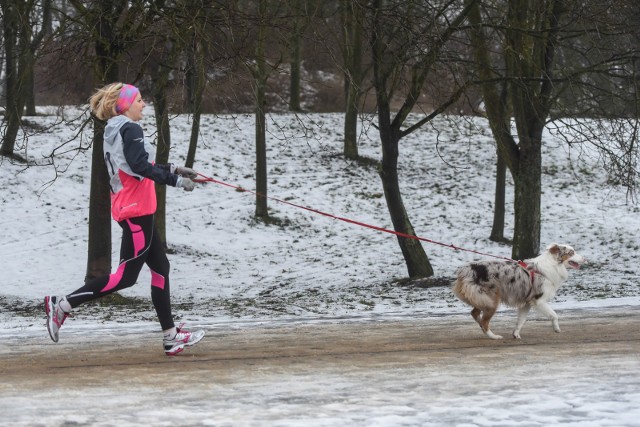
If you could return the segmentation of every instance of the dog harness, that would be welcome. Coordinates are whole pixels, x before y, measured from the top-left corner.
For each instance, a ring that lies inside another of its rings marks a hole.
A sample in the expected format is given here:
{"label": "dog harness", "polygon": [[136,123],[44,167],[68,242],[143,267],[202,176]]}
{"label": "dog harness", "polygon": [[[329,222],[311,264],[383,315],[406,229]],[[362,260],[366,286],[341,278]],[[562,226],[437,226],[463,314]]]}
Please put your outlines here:
{"label": "dog harness", "polygon": [[529,270],[528,266],[524,261],[520,260],[519,262],[518,260],[518,265],[519,265],[523,268],[529,273],[532,285],[534,283],[535,275],[535,271],[533,270]]}

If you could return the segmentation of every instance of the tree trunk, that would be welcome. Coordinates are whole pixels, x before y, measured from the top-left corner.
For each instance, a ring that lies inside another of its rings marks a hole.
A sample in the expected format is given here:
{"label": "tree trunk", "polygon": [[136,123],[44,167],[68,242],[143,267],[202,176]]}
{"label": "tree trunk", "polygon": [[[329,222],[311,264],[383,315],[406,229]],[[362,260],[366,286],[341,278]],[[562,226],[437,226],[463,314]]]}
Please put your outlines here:
{"label": "tree trunk", "polygon": [[19,37],[20,33],[20,29],[19,12],[16,4],[9,4],[5,1],[2,1],[2,11],[4,15],[3,24],[3,32],[5,48],[5,58],[6,84],[5,89],[6,103],[4,120],[6,124],[0,149],[0,155],[21,159],[14,154],[16,139],[21,123],[21,119],[24,106],[23,98],[22,94],[24,85],[23,79],[20,74],[21,56],[25,54],[20,50],[24,48],[22,40],[23,37]]}
{"label": "tree trunk", "polygon": [[31,58],[32,63],[30,68],[26,74],[25,99],[25,116],[36,116],[37,114],[36,110],[35,89],[35,81],[34,70],[35,58]]}
{"label": "tree trunk", "polygon": [[508,239],[505,239],[504,235],[505,213],[505,199],[506,169],[506,164],[499,150],[497,150],[496,173],[493,222],[492,229],[490,236],[490,240],[496,242],[508,242]]}
{"label": "tree trunk", "polygon": [[298,45],[294,47],[294,57],[290,63],[290,92],[289,111],[296,112],[301,112],[302,110],[300,102],[300,80],[301,68],[299,48],[299,41]]}
{"label": "tree trunk", "polygon": [[[171,132],[169,118],[169,107],[167,94],[169,89],[170,78],[176,58],[182,50],[182,45],[168,36],[163,38],[159,37],[155,46],[155,60],[149,65],[152,82],[152,92],[155,120],[157,132],[157,145],[155,162],[159,164],[169,164],[171,145]],[[154,219],[160,239],[165,249],[167,248],[166,229],[166,203],[167,185],[155,185],[157,207]]]}
{"label": "tree trunk", "polygon": [[266,66],[265,49],[267,0],[260,0],[259,5],[259,9],[260,21],[256,52],[256,64],[252,71],[254,80],[255,112],[256,175],[256,204],[255,217],[264,220],[268,220],[267,189],[267,170],[266,147],[266,84],[268,76]]}
{"label": "tree trunk", "polygon": [[94,138],[92,146],[91,178],[90,185],[88,245],[87,264],[85,281],[109,274],[111,270],[111,208],[109,178],[104,159],[103,149],[104,141],[104,122],[94,117]]}
{"label": "tree trunk", "polygon": [[267,170],[266,147],[266,123],[265,108],[266,100],[264,83],[259,77],[256,82],[256,105],[255,116],[256,172],[256,205],[255,216],[263,220],[268,220],[267,187]]}
{"label": "tree trunk", "polygon": [[195,96],[197,81],[197,70],[196,47],[197,43],[196,38],[195,36],[187,46],[185,54],[186,58],[185,77],[186,101],[183,106],[185,114],[193,114],[193,101]]}
{"label": "tree trunk", "polygon": [[[167,88],[165,79],[161,78],[154,80],[154,88],[153,93],[155,120],[156,122],[158,139],[157,140],[157,148],[155,161],[159,164],[165,164],[169,162],[171,143],[170,127],[166,92]],[[165,248],[167,247],[166,230],[166,185],[156,185],[157,208],[154,219],[162,243]]]}
{"label": "tree trunk", "polygon": [[196,153],[198,144],[199,136],[200,123],[202,114],[201,111],[201,100],[196,102],[194,106],[194,111],[192,114],[192,123],[187,157],[185,162],[185,166],[190,168],[194,167]]}
{"label": "tree trunk", "polygon": [[558,17],[565,12],[563,2],[559,0],[546,0],[533,9],[526,0],[514,0],[509,2],[505,52],[507,75],[510,79],[511,102],[519,140],[519,168],[514,175],[515,187],[515,226],[512,259],[524,259],[537,255],[540,248],[541,218],[541,161],[542,134],[553,98],[551,94],[553,87],[553,61],[559,26]]}
{"label": "tree trunk", "polygon": [[[104,160],[104,122],[94,118],[94,138],[92,146],[92,160],[90,190],[89,219],[87,265],[85,281],[98,277],[110,274],[112,265],[111,260],[112,239],[111,228],[111,205],[109,179],[108,172]],[[101,85],[118,81],[119,69],[113,53],[103,48],[105,46],[99,41],[95,41],[95,48],[99,59],[97,63],[96,74]]]}
{"label": "tree trunk", "polygon": [[[390,106],[394,91],[398,84],[395,80],[403,67],[408,66],[405,55],[397,55],[398,47],[394,45],[396,31],[384,14],[389,11],[385,0],[377,0],[371,3],[372,17],[371,48],[373,67],[373,83],[376,93],[379,132],[382,146],[381,177],[386,201],[395,231],[410,236],[415,236],[415,232],[409,219],[403,202],[399,186],[398,171],[399,140],[421,126],[427,121],[420,121],[406,130],[400,130],[408,116],[415,106],[427,78],[444,44],[464,20],[468,12],[468,6],[450,20],[450,26],[443,32],[439,32],[438,41],[417,62],[412,58],[410,68],[410,79],[407,83],[408,91],[403,104],[392,119]],[[398,241],[406,263],[409,275],[412,278],[432,276],[434,272],[427,256],[419,240],[408,237],[399,237]],[[458,98],[462,88],[460,88],[451,95],[448,106]],[[437,111],[442,111],[447,105],[442,105]],[[404,22],[396,21],[401,28]]]}
{"label": "tree trunk", "polygon": [[[549,108],[551,84],[550,85],[555,28],[560,2],[551,1],[540,9],[529,9],[527,0],[514,0],[509,3],[506,37],[505,60],[509,86],[503,86],[500,94],[495,84],[487,83],[482,86],[488,118],[502,158],[511,171],[515,184],[514,214],[515,218],[512,259],[526,259],[537,255],[540,248],[541,218],[541,159],[542,133]],[[469,15],[472,26],[471,36],[480,76],[487,82],[496,76],[490,63],[486,41],[482,31],[482,22],[478,4],[474,4]],[[517,145],[511,133],[507,101],[511,103],[519,141]],[[541,11],[552,11],[550,15],[534,15]],[[496,206],[500,194],[496,194]]]}
{"label": "tree trunk", "polygon": [[[382,158],[380,175],[387,205],[392,223],[395,231],[405,234],[415,236],[415,232],[407,214],[400,191],[397,166],[398,156],[398,146],[399,138],[393,136],[390,129],[385,129],[381,126],[380,131],[382,146]],[[419,240],[398,236],[398,242],[407,266],[409,277],[414,278],[433,276],[434,272],[425,251]]]}
{"label": "tree trunk", "polygon": [[37,60],[37,54],[44,37],[51,34],[52,30],[52,0],[44,0],[42,3],[40,27],[38,32],[32,36],[32,39],[29,44],[28,55],[28,65],[25,71],[26,76],[25,79],[25,101],[26,109],[25,114],[28,116],[34,116],[38,113],[36,111],[35,68]]}
{"label": "tree trunk", "polygon": [[358,159],[359,155],[357,141],[358,137],[357,133],[358,115],[358,97],[356,92],[357,90],[353,84],[349,84],[344,123],[344,156],[349,159]]}
{"label": "tree trunk", "polygon": [[206,84],[206,73],[204,59],[204,48],[194,39],[193,47],[191,51],[193,57],[192,62],[193,69],[191,75],[191,87],[189,103],[192,116],[192,125],[189,146],[185,166],[192,169],[194,164],[199,136],[200,124],[202,110],[202,101]]}
{"label": "tree trunk", "polygon": [[295,112],[301,112],[300,97],[301,58],[300,53],[300,34],[303,28],[303,22],[304,18],[300,16],[301,11],[303,10],[301,6],[301,0],[297,0],[296,3],[295,19],[291,43],[290,77],[290,87],[289,110]]}
{"label": "tree trunk", "polygon": [[362,28],[359,21],[355,17],[354,6],[352,2],[343,0],[342,8],[343,20],[342,29],[343,33],[345,73],[345,84],[346,102],[344,126],[344,154],[346,158],[353,159],[357,159],[359,155],[358,151],[357,140],[358,107],[361,94],[361,87],[363,78],[362,65]]}
{"label": "tree trunk", "polygon": [[17,135],[20,128],[25,107],[27,105],[27,115],[35,115],[35,104],[33,92],[34,70],[36,52],[51,22],[50,11],[51,0],[45,0],[42,4],[42,13],[41,28],[37,35],[33,33],[32,21],[24,19],[34,12],[35,3],[24,1],[0,0],[0,7],[3,17],[3,31],[6,60],[6,106],[5,119],[6,125],[0,150],[0,155],[8,156],[20,161],[25,160],[20,156],[14,153]]}
{"label": "tree trunk", "polygon": [[539,253],[540,245],[541,219],[541,138],[534,136],[520,141],[520,165],[518,173],[514,178],[515,184],[515,213],[514,236],[512,258],[518,260],[534,257]]}

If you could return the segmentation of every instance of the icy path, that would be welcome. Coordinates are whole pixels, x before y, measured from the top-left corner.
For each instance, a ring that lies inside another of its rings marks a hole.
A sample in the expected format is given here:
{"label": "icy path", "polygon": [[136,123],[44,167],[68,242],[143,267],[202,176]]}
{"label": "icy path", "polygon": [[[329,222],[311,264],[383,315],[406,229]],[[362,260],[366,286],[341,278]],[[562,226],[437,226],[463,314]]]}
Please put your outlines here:
{"label": "icy path", "polygon": [[[559,312],[563,333],[555,335],[547,321],[532,319],[523,330],[523,340],[492,341],[485,338],[470,317],[424,318],[374,318],[260,322],[235,324],[202,324],[208,334],[203,342],[178,358],[167,358],[162,354],[154,325],[135,325],[136,335],[128,324],[94,325],[72,323],[61,334],[60,344],[50,343],[45,331],[29,327],[18,341],[15,334],[0,333],[4,345],[0,351],[0,403],[4,420],[13,426],[152,426],[454,426],[541,426],[564,425],[597,426],[638,426],[640,417],[640,315],[635,307],[619,307],[606,310],[567,310]],[[507,334],[515,319],[511,316],[499,316],[494,323],[495,332]]]}

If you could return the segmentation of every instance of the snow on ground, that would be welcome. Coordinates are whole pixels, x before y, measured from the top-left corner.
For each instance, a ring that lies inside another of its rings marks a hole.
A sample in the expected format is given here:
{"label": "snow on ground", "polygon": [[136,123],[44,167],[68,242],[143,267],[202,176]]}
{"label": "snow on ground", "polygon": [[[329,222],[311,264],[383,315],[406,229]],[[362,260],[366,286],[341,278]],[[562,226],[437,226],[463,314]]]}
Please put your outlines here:
{"label": "snow on ground", "polygon": [[[469,312],[445,286],[427,288],[402,282],[408,274],[395,237],[274,202],[268,202],[276,224],[266,225],[252,219],[255,200],[253,195],[209,182],[188,193],[170,187],[167,192],[167,235],[171,251],[171,280],[175,314],[182,320],[210,325],[329,318],[373,319],[377,317],[458,315]],[[40,306],[44,295],[69,293],[82,285],[86,263],[88,198],[91,151],[71,152],[72,142],[57,152],[54,166],[25,167],[3,159],[0,164],[0,256],[2,271],[0,291],[0,319],[6,332],[21,330],[29,336],[46,335]],[[639,272],[634,263],[640,247],[638,206],[626,203],[624,189],[611,186],[597,156],[586,147],[570,149],[550,133],[545,134],[542,212],[542,245],[558,242],[571,244],[591,262],[571,276],[551,305],[560,310],[640,305]],[[488,240],[492,219],[495,149],[486,121],[475,118],[441,119],[404,139],[400,147],[400,175],[404,202],[418,236],[508,258],[511,248]],[[345,160],[341,155],[342,119],[341,114],[270,115],[268,148],[269,196],[380,227],[392,228],[376,168]],[[254,189],[253,116],[206,116],[202,118],[201,137],[195,168],[205,175],[247,189]],[[150,275],[144,269],[137,285],[121,293],[136,300],[122,308],[88,305],[77,310],[64,326],[71,331],[90,330],[97,323],[113,326],[142,323],[150,331],[157,327],[149,296]],[[31,161],[45,164],[47,154],[72,138],[80,128],[59,123],[55,115],[28,119],[34,128],[22,148]],[[515,405],[523,411],[544,410],[535,400],[546,393],[545,381],[567,386],[556,392],[569,394],[590,384],[571,382],[571,369],[565,382],[550,372],[529,387],[531,395],[515,401],[509,389],[496,392],[491,398],[498,405]],[[451,405],[461,405],[474,414],[476,401],[449,401],[444,395],[426,412],[416,408],[397,408],[382,415],[380,425],[427,425],[430,418]],[[448,283],[459,265],[479,256],[423,242],[437,277]],[[305,389],[317,391],[318,398],[363,382],[339,375],[304,379]],[[190,122],[186,115],[172,119],[172,162],[181,164],[186,156]],[[360,154],[378,160],[380,151],[375,128],[369,124],[361,126]],[[287,412],[283,401],[281,425],[335,425],[330,417],[314,423]],[[592,412],[597,422],[598,408],[578,394],[571,410]],[[605,397],[626,383],[618,375],[597,391]],[[212,391],[212,397],[227,393],[241,401],[247,390],[240,387]],[[512,234],[512,191],[508,188],[506,237]],[[113,265],[117,263],[120,234],[118,226],[113,224]],[[617,413],[637,414],[637,403],[622,402]],[[339,423],[341,408],[328,401],[326,409]],[[151,116],[143,124],[149,140],[155,139]],[[293,395],[296,377],[277,385]],[[256,393],[271,394],[274,382],[265,380]],[[351,404],[361,408],[378,406],[364,398]],[[222,405],[218,411],[231,417],[240,415]],[[498,412],[485,414],[492,422],[501,419]],[[414,398],[423,392],[415,382]]]}

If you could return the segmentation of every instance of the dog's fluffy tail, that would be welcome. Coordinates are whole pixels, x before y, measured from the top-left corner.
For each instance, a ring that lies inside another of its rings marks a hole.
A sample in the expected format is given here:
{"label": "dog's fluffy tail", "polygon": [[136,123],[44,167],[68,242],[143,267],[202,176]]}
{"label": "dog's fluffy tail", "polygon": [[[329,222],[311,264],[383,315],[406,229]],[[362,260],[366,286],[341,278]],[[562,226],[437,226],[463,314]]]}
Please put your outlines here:
{"label": "dog's fluffy tail", "polygon": [[460,271],[456,280],[453,284],[452,291],[460,300],[474,307],[482,310],[490,308],[495,308],[496,304],[496,297],[495,292],[487,292],[487,289],[474,282],[474,280]]}

